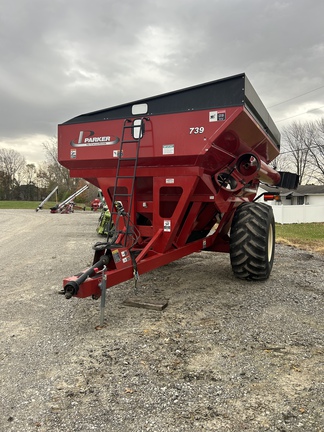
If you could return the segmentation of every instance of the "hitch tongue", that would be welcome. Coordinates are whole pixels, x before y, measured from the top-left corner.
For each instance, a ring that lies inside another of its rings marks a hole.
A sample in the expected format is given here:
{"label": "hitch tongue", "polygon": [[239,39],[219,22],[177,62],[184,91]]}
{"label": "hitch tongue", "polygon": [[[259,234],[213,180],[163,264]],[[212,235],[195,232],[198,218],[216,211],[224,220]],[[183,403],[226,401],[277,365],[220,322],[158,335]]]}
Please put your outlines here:
{"label": "hitch tongue", "polygon": [[77,294],[79,288],[79,284],[75,281],[71,281],[65,285],[64,288],[64,294],[66,299],[70,299],[72,296]]}
{"label": "hitch tongue", "polygon": [[94,264],[87,270],[79,276],[76,280],[68,282],[64,287],[63,289],[64,293],[66,299],[70,299],[73,296],[77,295],[80,285],[90,276],[94,274],[96,270],[101,269],[108,264],[110,258],[106,255],[102,255],[99,260]]}

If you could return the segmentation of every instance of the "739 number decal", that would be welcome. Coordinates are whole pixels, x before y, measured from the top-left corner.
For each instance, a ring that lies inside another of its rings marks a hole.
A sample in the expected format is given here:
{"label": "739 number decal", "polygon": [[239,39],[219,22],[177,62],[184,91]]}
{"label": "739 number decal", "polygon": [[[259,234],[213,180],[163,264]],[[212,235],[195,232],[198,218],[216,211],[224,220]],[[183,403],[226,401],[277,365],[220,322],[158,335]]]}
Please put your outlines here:
{"label": "739 number decal", "polygon": [[198,127],[190,127],[189,130],[189,134],[200,134],[204,133],[204,127],[202,126]]}

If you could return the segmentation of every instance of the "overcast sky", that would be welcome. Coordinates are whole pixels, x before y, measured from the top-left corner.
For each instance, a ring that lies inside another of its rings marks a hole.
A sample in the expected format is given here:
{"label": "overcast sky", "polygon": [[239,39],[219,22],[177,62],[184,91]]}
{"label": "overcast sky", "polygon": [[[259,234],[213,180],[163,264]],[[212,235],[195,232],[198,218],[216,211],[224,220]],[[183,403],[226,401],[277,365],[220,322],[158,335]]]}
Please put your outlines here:
{"label": "overcast sky", "polygon": [[90,0],[0,0],[1,9],[0,18],[0,147],[12,148],[24,155],[28,163],[36,163],[46,160],[42,143],[57,135],[57,125],[80,114],[245,72],[279,128],[293,121],[315,120],[324,116],[324,0]]}

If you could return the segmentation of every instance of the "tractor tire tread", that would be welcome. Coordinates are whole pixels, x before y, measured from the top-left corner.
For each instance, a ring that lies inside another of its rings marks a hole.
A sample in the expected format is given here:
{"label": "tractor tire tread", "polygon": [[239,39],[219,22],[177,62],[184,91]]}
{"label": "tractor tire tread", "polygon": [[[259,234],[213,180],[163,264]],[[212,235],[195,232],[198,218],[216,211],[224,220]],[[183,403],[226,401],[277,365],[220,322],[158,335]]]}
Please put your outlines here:
{"label": "tractor tire tread", "polygon": [[[268,205],[263,203],[250,202],[241,204],[236,210],[233,218],[230,237],[230,256],[232,268],[235,276],[242,279],[260,280],[264,280],[268,278],[272,269],[274,254],[274,241],[275,228],[272,208]],[[270,243],[271,250],[269,256],[268,251],[269,244],[268,237],[272,233],[273,237]]]}

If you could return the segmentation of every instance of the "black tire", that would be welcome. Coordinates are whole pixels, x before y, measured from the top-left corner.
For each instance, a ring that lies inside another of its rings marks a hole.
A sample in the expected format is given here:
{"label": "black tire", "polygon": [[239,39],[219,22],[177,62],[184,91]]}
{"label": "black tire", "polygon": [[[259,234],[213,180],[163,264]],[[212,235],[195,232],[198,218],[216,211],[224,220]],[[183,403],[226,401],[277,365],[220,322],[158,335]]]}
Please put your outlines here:
{"label": "black tire", "polygon": [[264,280],[269,277],[273,266],[275,243],[275,223],[272,209],[268,204],[251,202],[241,204],[236,210],[232,221],[230,237],[230,257],[232,269],[235,276],[241,279],[260,280]]}

